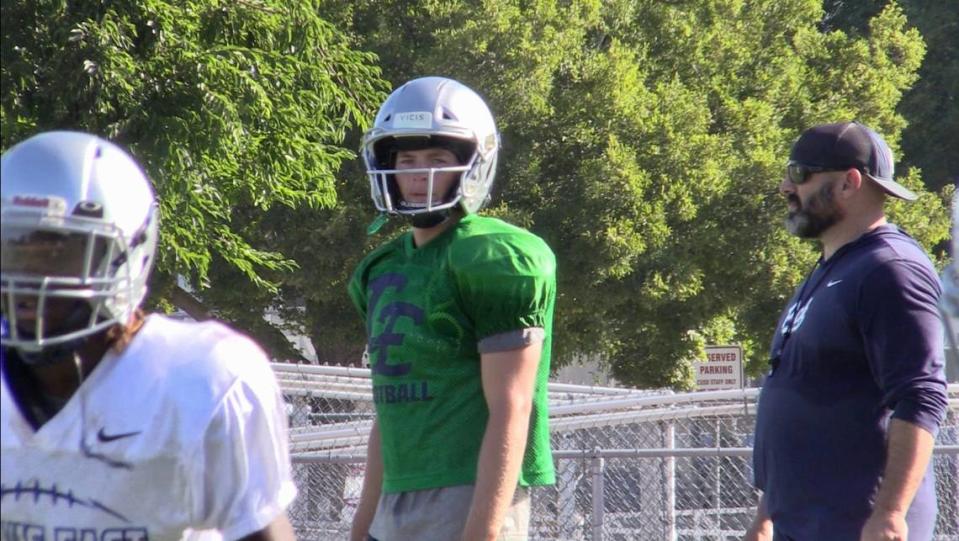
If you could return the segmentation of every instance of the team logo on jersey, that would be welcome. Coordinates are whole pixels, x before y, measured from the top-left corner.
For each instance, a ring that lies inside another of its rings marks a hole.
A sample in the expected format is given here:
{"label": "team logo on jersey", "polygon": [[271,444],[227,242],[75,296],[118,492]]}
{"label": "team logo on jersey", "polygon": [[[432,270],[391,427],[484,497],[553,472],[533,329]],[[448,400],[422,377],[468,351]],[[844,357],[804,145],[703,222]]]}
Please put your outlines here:
{"label": "team logo on jersey", "polygon": [[[48,500],[54,505],[63,504],[71,507],[76,506],[83,507],[102,512],[114,518],[124,522],[130,522],[125,516],[92,498],[84,498],[76,496],[72,491],[62,491],[55,484],[48,487],[41,486],[38,480],[34,479],[32,483],[17,482],[16,486],[10,487],[0,483],[0,503],[9,496],[18,501],[25,500],[31,500],[36,503]],[[4,534],[3,539],[9,539]]]}
{"label": "team logo on jersey", "polygon": [[56,526],[49,531],[42,525],[23,522],[7,521],[0,521],[0,539],[7,541],[149,541],[149,536],[146,528],[136,527],[105,528],[101,529],[84,527]]}
{"label": "team logo on jersey", "polygon": [[[424,310],[414,304],[398,300],[390,302],[377,312],[377,307],[382,296],[390,287],[400,292],[406,287],[408,280],[406,276],[396,273],[385,273],[370,281],[368,286],[371,292],[369,296],[367,329],[370,336],[368,350],[371,372],[375,375],[390,377],[406,376],[412,370],[412,362],[389,363],[389,348],[401,346],[405,339],[405,333],[395,332],[395,325],[402,319],[409,319],[417,326],[425,324],[426,319]],[[432,400],[427,380],[418,381],[393,384],[378,384],[373,386],[374,403],[402,403]],[[374,322],[383,323],[379,334],[373,335]]]}
{"label": "team logo on jersey", "polygon": [[425,312],[417,306],[403,301],[395,301],[388,304],[377,313],[376,309],[379,299],[388,288],[395,288],[399,293],[406,287],[407,279],[404,275],[395,273],[385,273],[368,283],[371,291],[368,310],[370,315],[368,319],[368,331],[372,332],[374,318],[385,324],[382,331],[375,336],[370,336],[369,346],[371,361],[371,369],[373,373],[388,376],[401,376],[407,374],[411,369],[412,363],[408,362],[395,364],[387,364],[389,347],[402,345],[405,338],[403,333],[394,332],[395,325],[402,318],[411,319],[417,325],[421,325],[425,320]]}
{"label": "team logo on jersey", "polygon": [[791,305],[787,312],[780,329],[780,333],[784,334],[796,332],[802,324],[811,305],[813,299],[812,297],[804,303],[797,302]]}

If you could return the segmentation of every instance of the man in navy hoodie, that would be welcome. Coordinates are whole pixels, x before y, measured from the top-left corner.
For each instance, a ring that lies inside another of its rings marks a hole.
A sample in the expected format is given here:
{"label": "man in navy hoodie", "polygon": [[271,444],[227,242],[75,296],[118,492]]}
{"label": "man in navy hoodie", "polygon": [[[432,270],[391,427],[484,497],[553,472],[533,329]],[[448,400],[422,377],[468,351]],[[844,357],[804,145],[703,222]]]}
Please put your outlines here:
{"label": "man in navy hoodie", "polygon": [[819,125],[804,132],[792,148],[780,191],[788,202],[787,228],[798,237],[819,239],[823,255],[790,300],[778,322],[771,349],[771,369],[763,386],[758,408],[754,457],[755,483],[764,494],[746,539],[786,541],[930,540],[937,511],[931,457],[934,440],[947,406],[943,361],[943,329],[937,308],[942,286],[926,253],[909,235],[885,220],[884,203],[889,196],[912,201],[917,196],[893,179],[893,153],[879,135],[859,122]]}

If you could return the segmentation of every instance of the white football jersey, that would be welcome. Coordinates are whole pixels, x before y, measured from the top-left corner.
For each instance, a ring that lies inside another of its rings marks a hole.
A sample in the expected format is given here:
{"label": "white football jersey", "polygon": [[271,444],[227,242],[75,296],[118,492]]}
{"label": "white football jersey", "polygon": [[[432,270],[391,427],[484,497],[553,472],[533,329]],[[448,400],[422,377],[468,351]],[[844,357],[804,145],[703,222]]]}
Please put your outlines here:
{"label": "white football jersey", "polygon": [[226,539],[235,539],[264,528],[286,509],[296,494],[290,470],[286,413],[278,385],[263,351],[251,340],[216,322],[187,323],[152,314],[121,354],[108,353],[64,407],[36,432],[22,415],[11,394],[6,375],[2,379],[0,474],[0,537],[4,540],[59,541],[129,541],[178,540],[198,530],[215,530]]}

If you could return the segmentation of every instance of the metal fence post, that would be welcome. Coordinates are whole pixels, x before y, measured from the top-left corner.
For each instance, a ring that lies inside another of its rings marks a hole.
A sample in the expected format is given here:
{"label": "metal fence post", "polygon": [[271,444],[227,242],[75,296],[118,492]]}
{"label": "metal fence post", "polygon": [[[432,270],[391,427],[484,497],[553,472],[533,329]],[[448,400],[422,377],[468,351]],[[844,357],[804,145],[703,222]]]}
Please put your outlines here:
{"label": "metal fence post", "polygon": [[591,459],[592,487],[592,541],[602,541],[603,537],[604,515],[605,502],[604,499],[604,485],[605,461],[603,457],[599,455],[598,449],[594,448]]}
{"label": "metal fence post", "polygon": [[[722,470],[723,458],[717,455],[715,465],[715,483],[714,504],[716,511],[716,524],[717,530],[720,529],[719,525],[721,521],[721,503],[722,481]],[[716,420],[715,441],[715,445],[717,449],[721,448],[722,428],[721,430],[722,419],[717,416]]]}
{"label": "metal fence post", "polygon": [[[665,459],[666,463],[665,474],[666,502],[666,540],[673,541],[677,540],[676,532],[676,459],[673,454]],[[665,433],[666,447],[671,450],[675,449],[675,424],[671,421],[666,423]]]}

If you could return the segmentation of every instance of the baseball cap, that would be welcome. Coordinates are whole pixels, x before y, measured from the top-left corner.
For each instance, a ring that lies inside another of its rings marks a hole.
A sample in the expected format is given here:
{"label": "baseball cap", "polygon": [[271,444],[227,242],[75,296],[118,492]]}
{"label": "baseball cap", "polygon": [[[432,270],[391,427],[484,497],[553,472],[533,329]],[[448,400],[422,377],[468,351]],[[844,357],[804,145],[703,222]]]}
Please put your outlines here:
{"label": "baseball cap", "polygon": [[832,169],[855,168],[860,170],[870,179],[875,182],[888,194],[909,201],[917,200],[917,195],[894,180],[894,161],[892,152],[881,136],[861,123],[853,121],[820,125],[807,129],[793,145],[790,155],[790,160],[808,165],[818,166]]}

